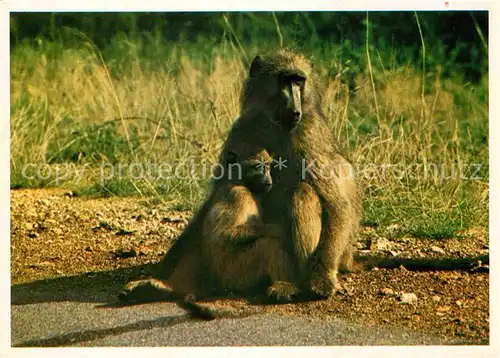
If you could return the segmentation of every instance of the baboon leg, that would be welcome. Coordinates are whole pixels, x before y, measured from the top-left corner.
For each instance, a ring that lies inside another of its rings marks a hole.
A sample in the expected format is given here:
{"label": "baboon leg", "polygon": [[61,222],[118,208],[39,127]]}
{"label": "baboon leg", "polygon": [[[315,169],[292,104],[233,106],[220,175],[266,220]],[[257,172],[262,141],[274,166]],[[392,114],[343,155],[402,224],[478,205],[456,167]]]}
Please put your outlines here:
{"label": "baboon leg", "polygon": [[200,277],[202,274],[200,264],[200,256],[196,250],[191,252],[186,252],[178,264],[170,278],[169,277],[168,282],[175,290],[175,291],[181,295],[192,294],[199,298],[203,297],[207,294],[205,285],[202,284]]}
{"label": "baboon leg", "polygon": [[337,276],[340,267],[352,266],[352,246],[357,238],[362,210],[360,192],[355,179],[352,165],[342,158],[337,156],[338,165],[331,174],[335,175],[333,180],[319,175],[315,178],[316,182],[312,184],[321,200],[322,208],[322,231],[319,243],[311,261],[311,289],[320,296],[327,297],[340,287]]}
{"label": "baboon leg", "polygon": [[298,295],[299,291],[295,282],[295,270],[293,264],[293,257],[284,248],[282,239],[272,238],[261,238],[256,244],[256,255],[264,258],[265,265],[264,269],[269,278],[271,283],[267,290],[268,297],[276,301],[283,302],[291,301],[294,297]]}
{"label": "baboon leg", "polygon": [[345,248],[344,253],[343,253],[341,258],[339,270],[344,273],[361,271],[362,270],[362,266],[361,266],[357,263],[354,261],[353,250],[354,252],[352,245],[349,245],[349,246]]}
{"label": "baboon leg", "polygon": [[219,255],[213,263],[213,268],[223,289],[229,291],[247,292],[258,287],[265,281],[270,282],[271,286],[267,293],[272,297],[284,301],[289,300],[298,292],[294,283],[294,270],[292,257],[288,252],[284,250],[282,238],[266,237],[262,237],[247,245],[233,247],[225,252],[223,256]]}
{"label": "baboon leg", "polygon": [[352,259],[352,243],[357,234],[358,226],[358,215],[352,202],[347,198],[338,199],[335,206],[330,203],[322,202],[324,212],[323,229],[320,241],[317,250],[313,256],[312,265],[311,287],[313,291],[322,296],[327,297],[340,288],[337,277],[340,267],[349,269],[354,267]]}
{"label": "baboon leg", "polygon": [[170,278],[166,280],[155,278],[144,279],[129,282],[123,287],[119,293],[119,298],[122,302],[133,303],[161,301],[166,301],[177,300],[187,294],[193,294],[199,297],[204,295],[203,287],[198,287],[199,267],[197,254],[187,252],[183,257],[179,259],[178,264]]}
{"label": "baboon leg", "polygon": [[309,276],[308,269],[308,265],[309,259],[316,249],[320,239],[322,224],[322,210],[319,198],[313,188],[307,182],[301,182],[293,194],[291,211],[292,225],[291,235],[298,266],[300,282],[306,282]]}

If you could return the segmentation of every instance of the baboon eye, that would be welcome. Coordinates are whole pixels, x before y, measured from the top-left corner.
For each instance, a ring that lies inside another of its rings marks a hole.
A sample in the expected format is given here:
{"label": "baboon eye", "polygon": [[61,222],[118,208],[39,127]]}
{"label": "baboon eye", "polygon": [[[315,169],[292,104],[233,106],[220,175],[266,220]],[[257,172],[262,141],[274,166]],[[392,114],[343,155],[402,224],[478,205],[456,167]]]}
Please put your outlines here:
{"label": "baboon eye", "polygon": [[296,84],[301,87],[304,87],[305,83],[305,79],[303,79],[295,81]]}
{"label": "baboon eye", "polygon": [[282,85],[286,85],[294,83],[301,87],[303,87],[305,83],[306,79],[303,75],[295,73],[284,73],[279,75],[279,80],[281,84]]}

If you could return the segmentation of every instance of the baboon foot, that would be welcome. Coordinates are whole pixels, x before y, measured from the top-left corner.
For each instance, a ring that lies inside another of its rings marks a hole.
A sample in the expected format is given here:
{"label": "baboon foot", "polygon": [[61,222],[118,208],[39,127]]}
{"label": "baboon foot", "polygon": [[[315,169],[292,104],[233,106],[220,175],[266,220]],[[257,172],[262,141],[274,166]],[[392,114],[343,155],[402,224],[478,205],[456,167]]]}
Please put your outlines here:
{"label": "baboon foot", "polygon": [[277,281],[267,288],[267,293],[268,297],[272,300],[278,302],[289,302],[293,300],[297,296],[299,292],[298,288],[293,284],[289,282],[283,281]]}
{"label": "baboon foot", "polygon": [[119,300],[124,303],[138,303],[168,300],[171,296],[171,291],[164,283],[159,280],[151,278],[152,279],[146,279],[128,282],[120,291],[118,295]]}
{"label": "baboon foot", "polygon": [[311,285],[311,291],[317,295],[322,298],[327,298],[332,295],[338,290],[343,289],[337,279],[337,271],[329,272],[325,272],[325,270],[321,269],[317,266],[313,269],[312,273],[310,285]]}

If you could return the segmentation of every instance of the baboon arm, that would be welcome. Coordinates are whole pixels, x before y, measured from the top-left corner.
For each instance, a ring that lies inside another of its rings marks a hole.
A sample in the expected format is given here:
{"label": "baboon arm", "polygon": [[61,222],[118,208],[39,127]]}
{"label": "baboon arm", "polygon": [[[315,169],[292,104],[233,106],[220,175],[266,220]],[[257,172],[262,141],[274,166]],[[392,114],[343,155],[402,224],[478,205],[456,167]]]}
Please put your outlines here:
{"label": "baboon arm", "polygon": [[225,237],[225,241],[232,244],[241,245],[247,244],[252,242],[256,240],[262,236],[262,229],[259,224],[252,222],[238,225],[227,231],[219,234],[223,237]]}
{"label": "baboon arm", "polygon": [[231,237],[231,242],[235,244],[247,244],[256,240],[260,237],[258,226],[253,224],[244,224],[236,227],[233,231]]}

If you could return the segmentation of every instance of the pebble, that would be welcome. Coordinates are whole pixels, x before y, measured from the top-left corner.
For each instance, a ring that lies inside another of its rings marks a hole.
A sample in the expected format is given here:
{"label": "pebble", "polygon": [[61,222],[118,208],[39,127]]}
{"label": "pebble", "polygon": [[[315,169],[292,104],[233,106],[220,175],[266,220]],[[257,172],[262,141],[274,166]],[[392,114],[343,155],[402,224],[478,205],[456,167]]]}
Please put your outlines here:
{"label": "pebble", "polygon": [[417,297],[416,294],[412,293],[401,293],[400,297],[399,298],[402,304],[412,304],[416,302],[417,301]]}
{"label": "pebble", "polygon": [[395,293],[392,289],[388,288],[382,288],[380,291],[381,294],[385,296],[393,296]]}
{"label": "pebble", "polygon": [[392,243],[387,239],[382,237],[377,239],[374,246],[377,251],[381,251],[388,250],[392,245]]}
{"label": "pebble", "polygon": [[436,246],[432,246],[431,249],[431,251],[442,254],[446,253],[445,252],[442,248]]}
{"label": "pebble", "polygon": [[63,230],[61,228],[57,227],[53,228],[52,227],[52,232],[56,234],[57,235],[61,235],[63,234]]}

